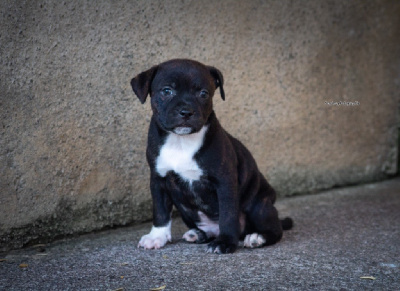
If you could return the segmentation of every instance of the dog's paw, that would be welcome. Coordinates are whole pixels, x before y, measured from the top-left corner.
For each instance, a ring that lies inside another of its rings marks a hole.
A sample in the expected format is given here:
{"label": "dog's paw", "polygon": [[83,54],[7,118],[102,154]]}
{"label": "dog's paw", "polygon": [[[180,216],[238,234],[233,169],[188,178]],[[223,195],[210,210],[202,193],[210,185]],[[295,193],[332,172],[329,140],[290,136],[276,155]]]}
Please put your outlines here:
{"label": "dog's paw", "polygon": [[164,246],[169,240],[169,242],[171,241],[171,237],[170,224],[168,226],[162,227],[153,227],[150,233],[146,235],[142,236],[138,244],[138,247],[142,247],[145,249],[158,249]]}
{"label": "dog's paw", "polygon": [[235,252],[237,245],[238,244],[221,241],[216,240],[208,244],[208,246],[207,253],[226,254]]}
{"label": "dog's paw", "polygon": [[138,247],[142,247],[145,249],[158,249],[162,247],[166,244],[169,239],[166,236],[162,237],[155,237],[150,234],[142,236],[142,237],[138,244]]}
{"label": "dog's paw", "polygon": [[256,233],[254,233],[252,234],[246,235],[245,239],[244,240],[244,247],[253,248],[255,248],[263,246],[266,242],[266,240],[264,236],[260,234]]}
{"label": "dog's paw", "polygon": [[196,230],[197,229],[191,229],[185,233],[182,238],[186,241],[189,242],[196,242],[198,239],[199,238],[198,233]]}
{"label": "dog's paw", "polygon": [[187,242],[198,243],[198,244],[206,242],[209,240],[206,234],[202,231],[198,229],[191,229],[185,233],[182,238]]}

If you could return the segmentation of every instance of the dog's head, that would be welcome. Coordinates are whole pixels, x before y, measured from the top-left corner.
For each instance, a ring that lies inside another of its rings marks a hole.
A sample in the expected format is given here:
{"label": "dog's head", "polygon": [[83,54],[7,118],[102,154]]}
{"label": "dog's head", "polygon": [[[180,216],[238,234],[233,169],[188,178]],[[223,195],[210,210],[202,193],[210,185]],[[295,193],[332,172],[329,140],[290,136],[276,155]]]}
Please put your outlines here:
{"label": "dog's head", "polygon": [[220,71],[213,67],[204,65],[195,61],[184,59],[176,59],[165,62],[153,67],[146,71],[139,74],[131,80],[132,89],[143,104],[150,93],[152,110],[158,124],[163,130],[181,135],[193,133],[199,131],[207,121],[212,111],[212,98],[216,89],[219,88],[222,99],[224,100],[225,96],[223,88],[223,77]]}

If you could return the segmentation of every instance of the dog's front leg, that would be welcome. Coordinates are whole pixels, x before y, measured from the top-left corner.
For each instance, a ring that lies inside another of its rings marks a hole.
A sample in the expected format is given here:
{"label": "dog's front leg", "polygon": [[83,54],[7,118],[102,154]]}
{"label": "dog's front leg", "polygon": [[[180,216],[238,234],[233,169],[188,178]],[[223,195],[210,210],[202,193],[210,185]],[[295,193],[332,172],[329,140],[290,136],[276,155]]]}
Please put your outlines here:
{"label": "dog's front leg", "polygon": [[151,230],[149,234],[142,236],[142,237],[138,244],[138,247],[142,247],[145,249],[158,249],[162,247],[169,241],[171,241],[171,220],[172,202],[169,196],[166,192],[165,185],[165,179],[162,178],[155,173],[151,172],[151,191],[153,203],[153,225]]}
{"label": "dog's front leg", "polygon": [[219,220],[220,234],[215,240],[208,244],[208,248],[207,252],[214,253],[222,254],[229,253],[233,253],[237,248],[240,233],[239,214],[239,201],[236,184],[230,182],[232,181],[227,181],[226,183],[222,182],[217,190],[219,206]]}

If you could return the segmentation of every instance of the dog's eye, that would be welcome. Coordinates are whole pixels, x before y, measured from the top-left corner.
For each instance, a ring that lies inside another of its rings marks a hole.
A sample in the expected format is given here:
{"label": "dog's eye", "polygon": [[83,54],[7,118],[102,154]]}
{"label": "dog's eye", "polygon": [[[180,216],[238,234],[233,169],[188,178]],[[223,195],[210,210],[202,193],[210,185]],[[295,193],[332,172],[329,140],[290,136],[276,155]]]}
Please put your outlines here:
{"label": "dog's eye", "polygon": [[164,87],[162,90],[163,95],[165,96],[169,96],[173,94],[173,92],[171,88],[169,87]]}
{"label": "dog's eye", "polygon": [[201,90],[199,96],[202,98],[207,98],[209,95],[208,91],[206,90]]}

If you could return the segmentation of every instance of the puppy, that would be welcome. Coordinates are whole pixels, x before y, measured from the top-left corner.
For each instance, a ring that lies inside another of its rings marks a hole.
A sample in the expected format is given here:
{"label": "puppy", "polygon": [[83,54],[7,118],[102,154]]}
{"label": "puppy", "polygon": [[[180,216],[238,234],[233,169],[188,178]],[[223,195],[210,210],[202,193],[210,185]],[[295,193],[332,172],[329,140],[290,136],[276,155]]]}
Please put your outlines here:
{"label": "puppy", "polygon": [[222,128],[213,109],[213,96],[217,88],[224,101],[223,74],[214,67],[204,65],[196,61],[184,59],[175,59],[157,65],[131,79],[132,89],[143,105],[150,94],[153,114],[151,120],[148,134],[147,159],[151,171],[150,186],[153,202],[153,226],[149,234],[143,236],[137,246],[147,249],[157,249],[163,247],[171,238],[171,212],[174,205],[180,213],[183,220],[189,229],[183,236],[184,241],[198,243],[208,242],[208,252],[217,253],[233,253],[237,248],[239,239],[244,239],[244,246],[251,248],[274,244],[282,238],[282,229],[290,229],[293,223],[290,218],[279,220],[277,210],[273,205],[277,195],[258,169],[255,160],[245,146]]}

